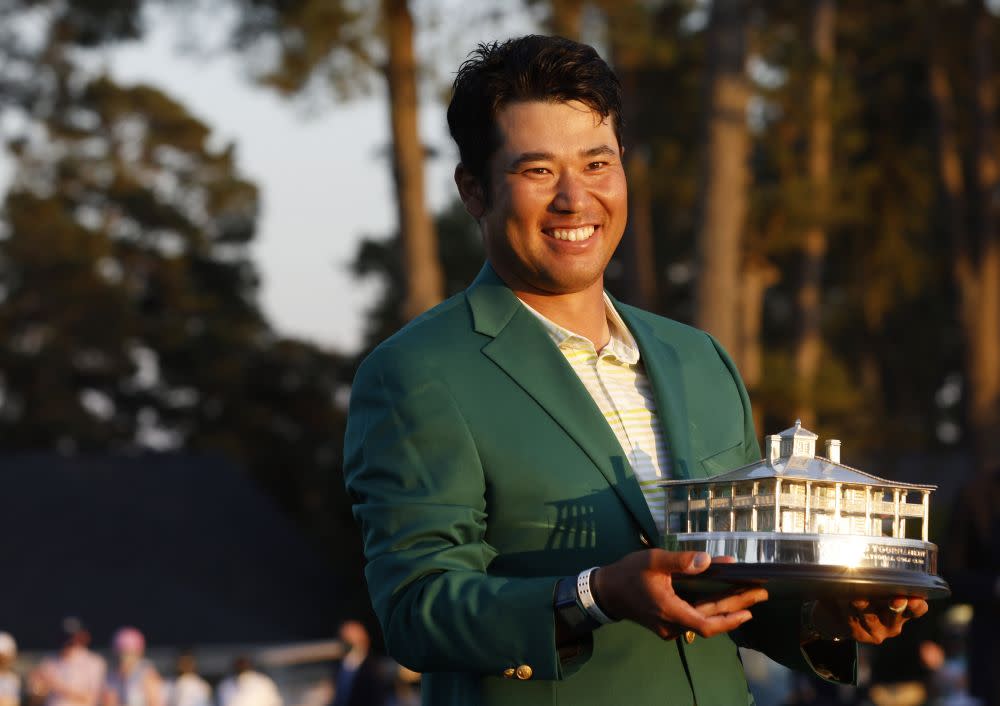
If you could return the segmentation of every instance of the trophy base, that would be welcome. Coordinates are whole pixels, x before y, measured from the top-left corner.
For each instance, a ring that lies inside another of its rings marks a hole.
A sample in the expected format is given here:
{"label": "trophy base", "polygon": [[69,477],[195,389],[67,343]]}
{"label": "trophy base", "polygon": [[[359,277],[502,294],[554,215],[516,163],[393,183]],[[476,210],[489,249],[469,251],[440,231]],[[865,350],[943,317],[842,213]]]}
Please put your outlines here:
{"label": "trophy base", "polygon": [[947,598],[951,593],[948,584],[939,576],[898,569],[858,568],[829,565],[736,563],[716,563],[698,575],[674,575],[673,582],[678,594],[691,597],[727,593],[739,588],[760,587],[767,588],[770,598],[799,598],[803,600],[818,598],[875,598],[897,596],[913,596],[929,599]]}

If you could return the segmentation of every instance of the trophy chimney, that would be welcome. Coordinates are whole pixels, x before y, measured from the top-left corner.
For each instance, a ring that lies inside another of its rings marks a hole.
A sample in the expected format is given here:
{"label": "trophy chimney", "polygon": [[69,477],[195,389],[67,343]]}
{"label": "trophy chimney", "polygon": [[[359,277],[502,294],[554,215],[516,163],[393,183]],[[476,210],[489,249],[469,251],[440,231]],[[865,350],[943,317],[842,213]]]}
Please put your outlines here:
{"label": "trophy chimney", "polygon": [[833,463],[840,463],[841,441],[836,439],[827,439],[824,443],[826,457]]}
{"label": "trophy chimney", "polygon": [[781,436],[776,434],[774,435],[769,435],[765,437],[765,457],[772,465],[780,459],[781,455]]}

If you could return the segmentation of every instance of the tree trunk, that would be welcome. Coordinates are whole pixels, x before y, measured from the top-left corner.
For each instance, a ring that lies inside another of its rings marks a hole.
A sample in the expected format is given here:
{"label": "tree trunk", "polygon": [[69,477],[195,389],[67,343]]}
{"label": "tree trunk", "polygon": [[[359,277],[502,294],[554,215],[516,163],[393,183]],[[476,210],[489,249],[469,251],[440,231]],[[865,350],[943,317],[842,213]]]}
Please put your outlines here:
{"label": "tree trunk", "polygon": [[388,55],[386,74],[389,91],[392,138],[393,168],[400,235],[403,249],[403,267],[407,283],[407,288],[402,315],[407,321],[443,300],[444,285],[435,229],[425,202],[423,167],[423,149],[418,129],[417,69],[413,45],[414,25],[406,0],[383,0],[383,18],[386,28]]}
{"label": "tree trunk", "polygon": [[1000,428],[1000,233],[993,196],[1000,188],[1000,167],[997,160],[993,131],[997,109],[996,78],[991,59],[992,19],[980,0],[971,0],[970,5],[973,76],[974,139],[967,158],[973,182],[966,184],[952,84],[937,42],[932,40],[937,28],[932,26],[930,34],[929,88],[937,119],[938,141],[938,168],[953,254],[953,274],[958,294],[958,316],[964,331],[967,423],[981,468],[988,469],[1000,464],[1000,439],[995,431]]}
{"label": "tree trunk", "polygon": [[[763,380],[763,351],[762,330],[764,297],[767,290],[780,280],[780,270],[763,257],[757,256],[746,261],[743,267],[739,303],[739,336],[737,348],[740,353],[739,367],[746,387],[752,393],[758,389]],[[759,434],[764,428],[764,416],[766,411],[762,403],[753,405],[755,426]]]}
{"label": "tree trunk", "polygon": [[656,311],[659,305],[656,275],[656,260],[652,216],[652,198],[650,184],[651,178],[647,153],[641,146],[633,145],[625,158],[629,182],[629,221],[623,244],[623,257],[625,268],[626,293],[629,303],[642,309]]}
{"label": "tree trunk", "polygon": [[832,69],[834,58],[835,0],[813,0],[811,43],[816,65],[811,82],[808,172],[814,209],[812,223],[804,235],[800,288],[798,294],[799,329],[795,355],[797,417],[808,427],[816,424],[814,390],[822,353],[822,278],[827,246],[827,223],[830,207],[830,181],[832,158],[832,120],[831,113]]}
{"label": "tree trunk", "polygon": [[550,0],[550,12],[549,25],[553,34],[577,41],[581,40],[582,20],[585,0]]}
{"label": "tree trunk", "polygon": [[628,303],[643,309],[656,311],[659,301],[656,273],[656,259],[652,215],[652,202],[649,146],[636,128],[640,123],[642,97],[639,79],[644,57],[631,40],[635,35],[634,27],[622,23],[624,13],[614,13],[609,16],[609,34],[611,38],[611,58],[622,83],[622,108],[624,127],[623,145],[626,149],[624,158],[629,187],[629,218],[624,237],[619,250],[625,270],[624,280],[625,288],[624,295]]}
{"label": "tree trunk", "polygon": [[975,131],[972,162],[974,182],[970,200],[973,235],[979,250],[973,256],[977,271],[974,295],[965,308],[968,369],[969,422],[976,440],[981,463],[994,464],[1000,462],[1000,442],[996,431],[1000,428],[1000,236],[995,199],[1000,190],[1000,164],[997,157],[994,133],[997,117],[996,73],[992,61],[993,43],[992,18],[984,0],[976,0],[973,31]]}
{"label": "tree trunk", "polygon": [[702,198],[702,217],[697,239],[698,271],[695,294],[695,325],[712,333],[732,353],[739,365],[737,314],[742,256],[742,242],[747,204],[749,138],[746,115],[749,92],[745,71],[746,51],[746,3],[742,0],[712,3],[709,30],[709,74],[707,82],[706,137],[706,168]]}

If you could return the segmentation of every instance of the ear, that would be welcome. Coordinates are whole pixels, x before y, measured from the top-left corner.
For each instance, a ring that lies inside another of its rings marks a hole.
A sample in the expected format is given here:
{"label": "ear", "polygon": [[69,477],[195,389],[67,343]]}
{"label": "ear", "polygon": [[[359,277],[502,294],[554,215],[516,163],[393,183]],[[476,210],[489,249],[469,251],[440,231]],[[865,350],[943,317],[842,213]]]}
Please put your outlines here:
{"label": "ear", "polygon": [[486,201],[482,186],[479,181],[463,164],[459,163],[455,170],[454,178],[462,201],[467,212],[474,218],[478,220],[486,214]]}

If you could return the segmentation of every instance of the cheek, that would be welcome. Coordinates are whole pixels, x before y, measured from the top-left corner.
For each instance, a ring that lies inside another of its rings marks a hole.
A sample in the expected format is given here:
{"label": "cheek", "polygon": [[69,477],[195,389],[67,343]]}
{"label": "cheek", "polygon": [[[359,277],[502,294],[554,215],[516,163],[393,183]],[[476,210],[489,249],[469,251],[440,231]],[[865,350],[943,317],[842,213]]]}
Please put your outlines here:
{"label": "cheek", "polygon": [[508,187],[506,194],[508,218],[519,220],[533,220],[545,211],[550,198],[547,189],[540,185],[525,181]]}
{"label": "cheek", "polygon": [[598,183],[596,190],[601,196],[602,200],[616,207],[623,207],[627,202],[627,191],[626,182],[623,174],[610,174],[601,179]]}

